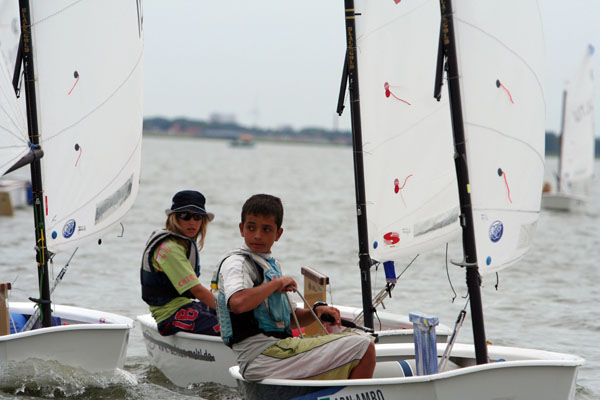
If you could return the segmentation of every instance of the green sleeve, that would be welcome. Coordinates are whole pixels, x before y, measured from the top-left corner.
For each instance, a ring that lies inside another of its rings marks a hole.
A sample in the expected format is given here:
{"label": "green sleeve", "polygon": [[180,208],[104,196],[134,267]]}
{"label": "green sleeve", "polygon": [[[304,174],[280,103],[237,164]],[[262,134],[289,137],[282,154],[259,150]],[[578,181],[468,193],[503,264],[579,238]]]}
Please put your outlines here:
{"label": "green sleeve", "polygon": [[175,240],[164,240],[154,253],[154,261],[157,268],[165,273],[180,295],[181,294],[200,283],[186,255],[186,249],[184,245]]}

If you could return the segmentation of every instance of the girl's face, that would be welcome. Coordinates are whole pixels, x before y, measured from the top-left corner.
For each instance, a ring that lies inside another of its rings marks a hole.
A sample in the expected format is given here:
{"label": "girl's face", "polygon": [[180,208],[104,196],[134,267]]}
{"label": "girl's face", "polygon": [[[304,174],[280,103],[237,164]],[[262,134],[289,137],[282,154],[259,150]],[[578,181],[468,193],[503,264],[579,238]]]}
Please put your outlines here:
{"label": "girl's face", "polygon": [[199,232],[203,222],[203,215],[188,211],[177,212],[176,215],[177,221],[182,230],[184,235],[190,238],[193,238],[197,236]]}

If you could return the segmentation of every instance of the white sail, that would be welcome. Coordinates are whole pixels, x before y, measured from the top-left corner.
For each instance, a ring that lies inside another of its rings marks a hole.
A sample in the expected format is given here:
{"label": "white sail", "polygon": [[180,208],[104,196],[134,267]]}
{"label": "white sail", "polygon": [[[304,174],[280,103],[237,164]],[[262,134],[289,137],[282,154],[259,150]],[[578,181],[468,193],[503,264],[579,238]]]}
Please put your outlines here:
{"label": "white sail", "polygon": [[561,139],[559,192],[581,195],[588,195],[590,179],[593,175],[594,165],[594,93],[593,58],[594,48],[590,45],[574,78],[569,84],[566,90],[563,119],[563,127]]}
{"label": "white sail", "polygon": [[545,112],[542,75],[544,42],[538,5],[535,0],[510,0],[498,2],[455,0],[453,4],[460,88],[465,131],[470,188],[479,271],[483,273],[497,271],[517,261],[530,247],[533,233],[539,215],[544,166],[544,130]]}
{"label": "white sail", "polygon": [[54,252],[78,245],[82,240],[99,238],[111,226],[121,218],[132,205],[138,190],[141,155],[142,123],[142,62],[143,42],[141,1],[106,0],[102,1],[77,0],[32,1],[32,35],[36,81],[38,121],[44,155],[42,161],[48,249]]}
{"label": "white sail", "polygon": [[371,256],[380,261],[394,260],[401,256],[415,254],[446,242],[459,233],[458,218],[459,211],[455,171],[452,156],[452,136],[449,107],[447,97],[439,102],[433,98],[436,69],[440,14],[438,0],[401,1],[356,1],[356,10],[360,17],[356,18],[357,58],[361,112],[368,228]]}
{"label": "white sail", "polygon": [[17,52],[20,33],[20,27],[18,15],[18,3],[11,1],[0,2],[0,122],[0,177],[21,158],[29,151],[27,129],[24,115],[18,105],[17,99],[12,84],[13,73]]}

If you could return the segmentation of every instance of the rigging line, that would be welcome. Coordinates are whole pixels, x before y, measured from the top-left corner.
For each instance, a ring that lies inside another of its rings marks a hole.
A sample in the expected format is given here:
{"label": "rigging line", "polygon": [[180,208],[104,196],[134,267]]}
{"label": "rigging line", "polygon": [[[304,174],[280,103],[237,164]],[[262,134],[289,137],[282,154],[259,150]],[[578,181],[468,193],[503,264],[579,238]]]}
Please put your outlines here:
{"label": "rigging line", "polygon": [[513,54],[522,61],[522,62],[532,74],[534,76],[541,94],[543,95],[543,86],[538,76],[535,71],[527,62],[524,58],[503,42],[497,37],[492,35],[483,29],[469,22],[458,17],[454,13],[454,20],[460,22],[473,28],[479,31],[488,37],[494,40],[500,44],[506,49]]}
{"label": "rigging line", "polygon": [[117,86],[115,90],[111,93],[102,101],[96,106],[86,114],[81,117],[80,119],[65,127],[61,129],[55,133],[43,138],[46,143],[47,142],[53,139],[61,134],[66,131],[74,127],[79,124],[97,111],[101,108],[110,100],[121,90],[123,86],[129,82],[133,74],[138,68],[141,62],[143,56],[143,52],[141,52],[138,58],[133,67],[129,73],[123,81]]}
{"label": "rigging line", "polygon": [[468,125],[481,128],[495,133],[503,137],[520,143],[524,145],[530,149],[533,153],[537,155],[542,165],[544,165],[544,156],[539,153],[533,146],[525,141],[514,136],[512,136],[497,129],[484,125],[469,121],[465,121],[465,125]]}
{"label": "rigging line", "polygon": [[448,261],[448,243],[446,243],[445,256],[445,262],[446,270],[448,281],[453,293],[452,302],[453,304],[457,296],[457,293],[454,288],[449,274]]}
{"label": "rigging line", "polygon": [[[13,117],[18,114],[20,116],[20,120],[24,122],[25,118],[19,107],[11,107],[9,109],[3,105],[7,104],[10,100],[4,96],[3,96],[6,102],[2,102],[2,106],[0,108],[8,118],[14,127],[16,131],[20,131],[18,132],[23,133],[19,128],[24,124],[19,124]],[[7,131],[12,133],[12,131],[7,128],[5,128]],[[0,92],[1,93],[4,95],[4,93]]]}
{"label": "rigging line", "polygon": [[398,280],[404,273],[414,262],[419,256],[419,254],[417,254],[409,263],[403,270],[396,278]]}

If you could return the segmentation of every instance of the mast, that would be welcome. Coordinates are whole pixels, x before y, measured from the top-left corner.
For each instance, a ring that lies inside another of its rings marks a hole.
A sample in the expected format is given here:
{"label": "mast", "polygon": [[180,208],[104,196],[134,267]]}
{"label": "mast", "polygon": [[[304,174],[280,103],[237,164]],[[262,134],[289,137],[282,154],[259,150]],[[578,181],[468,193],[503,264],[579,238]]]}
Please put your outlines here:
{"label": "mast", "polygon": [[460,207],[461,211],[460,220],[462,228],[462,236],[464,260],[461,266],[466,267],[466,279],[469,295],[476,359],[477,364],[487,363],[487,346],[484,325],[480,286],[481,281],[478,268],[475,241],[472,208],[471,203],[466,149],[459,81],[459,75],[454,31],[451,0],[440,0],[442,24],[441,34],[443,38],[444,51],[447,58],[447,73],[451,113],[452,126],[455,150],[455,164],[459,194]]}
{"label": "mast", "polygon": [[[40,293],[40,299],[29,298],[40,306],[42,326],[46,327],[51,326],[51,306],[48,273],[48,251],[46,245],[46,240],[43,191],[40,159],[38,158],[31,163],[31,173],[34,219],[36,242],[36,259],[38,267],[38,274]],[[35,81],[33,59],[33,49],[32,45],[30,7],[29,0],[19,0],[19,6],[21,25],[21,33],[24,74],[27,121],[29,139],[33,147],[39,147],[39,141],[35,86]]]}
{"label": "mast", "polygon": [[345,19],[347,47],[345,65],[345,72],[348,77],[351,111],[351,123],[352,129],[355,190],[357,213],[359,252],[359,265],[361,277],[361,287],[363,308],[364,326],[373,329],[373,308],[371,294],[371,283],[370,270],[372,263],[369,252],[364,175],[361,123],[360,112],[360,102],[356,53],[355,15],[354,0],[345,0]]}
{"label": "mast", "polygon": [[564,137],[564,132],[566,112],[567,94],[567,90],[563,90],[562,109],[562,114],[561,127],[559,145],[559,164],[557,176],[557,191],[561,192],[561,180],[562,166],[563,160],[562,153]]}

